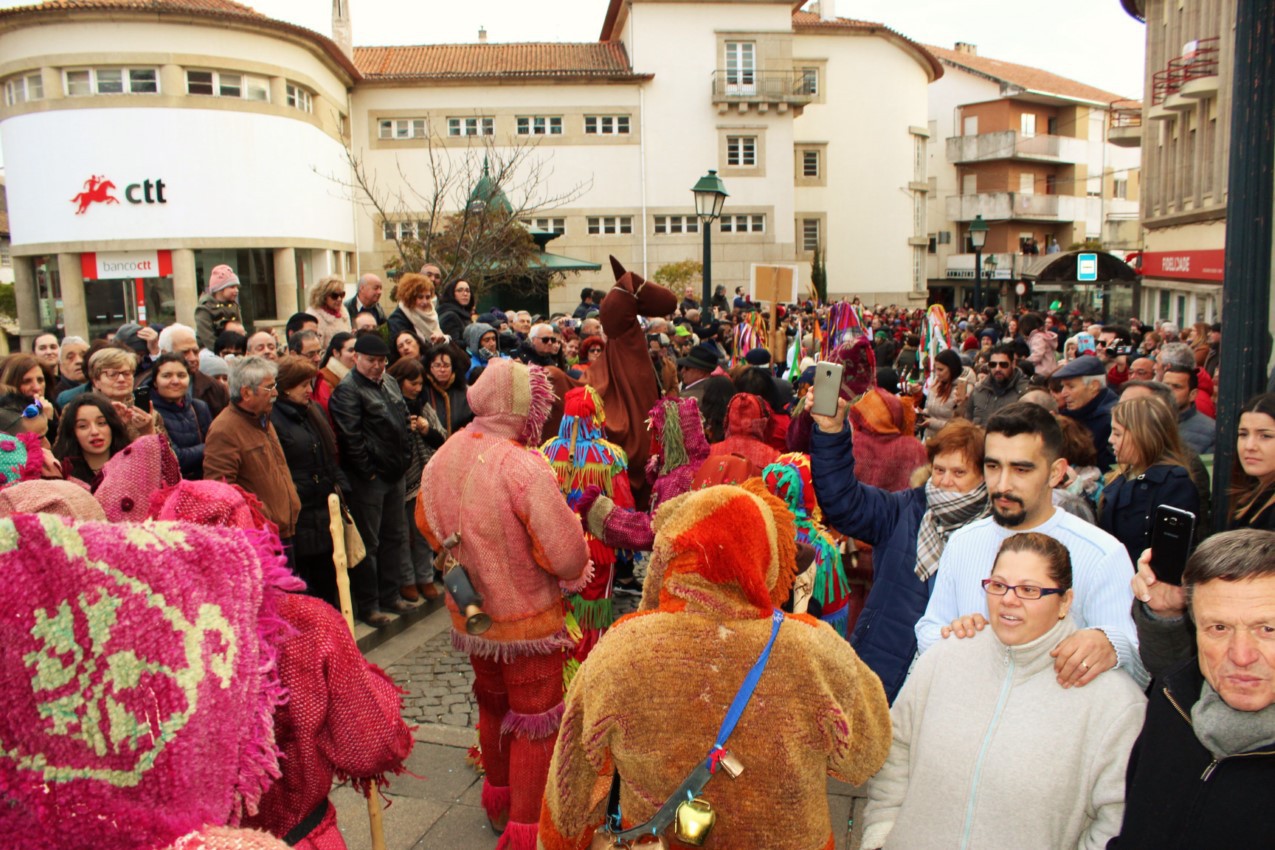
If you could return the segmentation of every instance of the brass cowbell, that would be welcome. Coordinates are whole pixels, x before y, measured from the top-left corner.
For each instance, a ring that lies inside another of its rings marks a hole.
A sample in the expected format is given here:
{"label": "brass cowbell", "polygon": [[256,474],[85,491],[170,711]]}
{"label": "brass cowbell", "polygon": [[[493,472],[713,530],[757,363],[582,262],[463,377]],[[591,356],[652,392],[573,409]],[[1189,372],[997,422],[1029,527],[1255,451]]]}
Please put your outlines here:
{"label": "brass cowbell", "polygon": [[677,807],[674,824],[674,835],[678,841],[691,846],[698,847],[704,844],[716,821],[716,814],[711,804],[701,796],[683,802]]}

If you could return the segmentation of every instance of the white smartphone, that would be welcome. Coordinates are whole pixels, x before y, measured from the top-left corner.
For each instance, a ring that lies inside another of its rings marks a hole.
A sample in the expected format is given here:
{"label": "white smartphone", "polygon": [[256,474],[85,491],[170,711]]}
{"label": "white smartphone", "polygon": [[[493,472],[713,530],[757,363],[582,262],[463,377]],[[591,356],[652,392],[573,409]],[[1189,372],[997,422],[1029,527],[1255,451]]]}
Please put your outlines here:
{"label": "white smartphone", "polygon": [[815,378],[813,386],[815,397],[815,402],[811,409],[813,414],[823,416],[832,416],[836,414],[837,407],[844,370],[843,364],[820,361],[815,366]]}

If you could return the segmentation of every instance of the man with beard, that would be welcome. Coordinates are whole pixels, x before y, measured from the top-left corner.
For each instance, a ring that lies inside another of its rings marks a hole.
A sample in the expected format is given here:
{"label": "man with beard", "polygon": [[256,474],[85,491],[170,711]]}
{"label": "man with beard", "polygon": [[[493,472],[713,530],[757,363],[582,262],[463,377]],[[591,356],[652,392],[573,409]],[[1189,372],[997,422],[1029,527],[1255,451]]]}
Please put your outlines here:
{"label": "man with beard", "polygon": [[971,393],[968,404],[968,417],[974,424],[985,427],[989,419],[1001,409],[1019,400],[1030,387],[1029,379],[1015,366],[1015,347],[1010,343],[1001,343],[992,348],[989,361],[990,373]]}
{"label": "man with beard", "polygon": [[1128,583],[1134,569],[1121,542],[1095,526],[1053,506],[1052,491],[1065,474],[1066,462],[1062,456],[1063,434],[1053,416],[1037,405],[1022,402],[1010,405],[988,421],[983,470],[992,505],[992,516],[969,524],[952,535],[940,559],[936,583],[924,616],[916,625],[919,655],[944,636],[969,637],[986,625],[987,603],[979,582],[986,577],[1004,539],[1019,532],[1034,531],[1056,538],[1070,551],[1076,600],[1072,612],[1080,628],[1051,651],[1059,683],[1065,687],[1083,686],[1102,673],[1119,665],[1142,687],[1150,681],[1138,655],[1136,631],[1131,615],[1132,592]]}

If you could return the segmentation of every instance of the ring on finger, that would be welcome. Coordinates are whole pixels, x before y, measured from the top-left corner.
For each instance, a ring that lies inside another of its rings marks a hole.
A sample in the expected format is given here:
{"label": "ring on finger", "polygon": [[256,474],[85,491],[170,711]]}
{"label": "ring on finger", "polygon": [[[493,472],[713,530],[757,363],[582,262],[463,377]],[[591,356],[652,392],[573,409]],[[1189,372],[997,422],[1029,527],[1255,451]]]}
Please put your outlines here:
{"label": "ring on finger", "polygon": [[1087,670],[1091,667],[1090,666],[1087,661],[1088,660],[1082,660],[1081,664],[1084,669]]}

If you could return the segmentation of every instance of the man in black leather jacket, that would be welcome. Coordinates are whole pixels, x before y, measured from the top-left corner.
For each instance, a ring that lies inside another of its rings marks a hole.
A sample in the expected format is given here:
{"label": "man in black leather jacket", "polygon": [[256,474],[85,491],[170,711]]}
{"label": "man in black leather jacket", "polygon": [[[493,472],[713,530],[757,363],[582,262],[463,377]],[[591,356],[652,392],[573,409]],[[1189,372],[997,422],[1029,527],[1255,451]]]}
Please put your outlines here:
{"label": "man in black leather jacket", "polygon": [[355,366],[334,389],[329,405],[338,441],[342,466],[351,483],[349,502],[355,523],[367,550],[367,558],[351,573],[354,601],[359,618],[370,626],[383,627],[393,621],[387,612],[404,613],[417,607],[400,596],[400,575],[407,561],[404,476],[410,461],[408,412],[397,382],[385,372],[390,349],[377,334],[361,334],[355,345]]}

